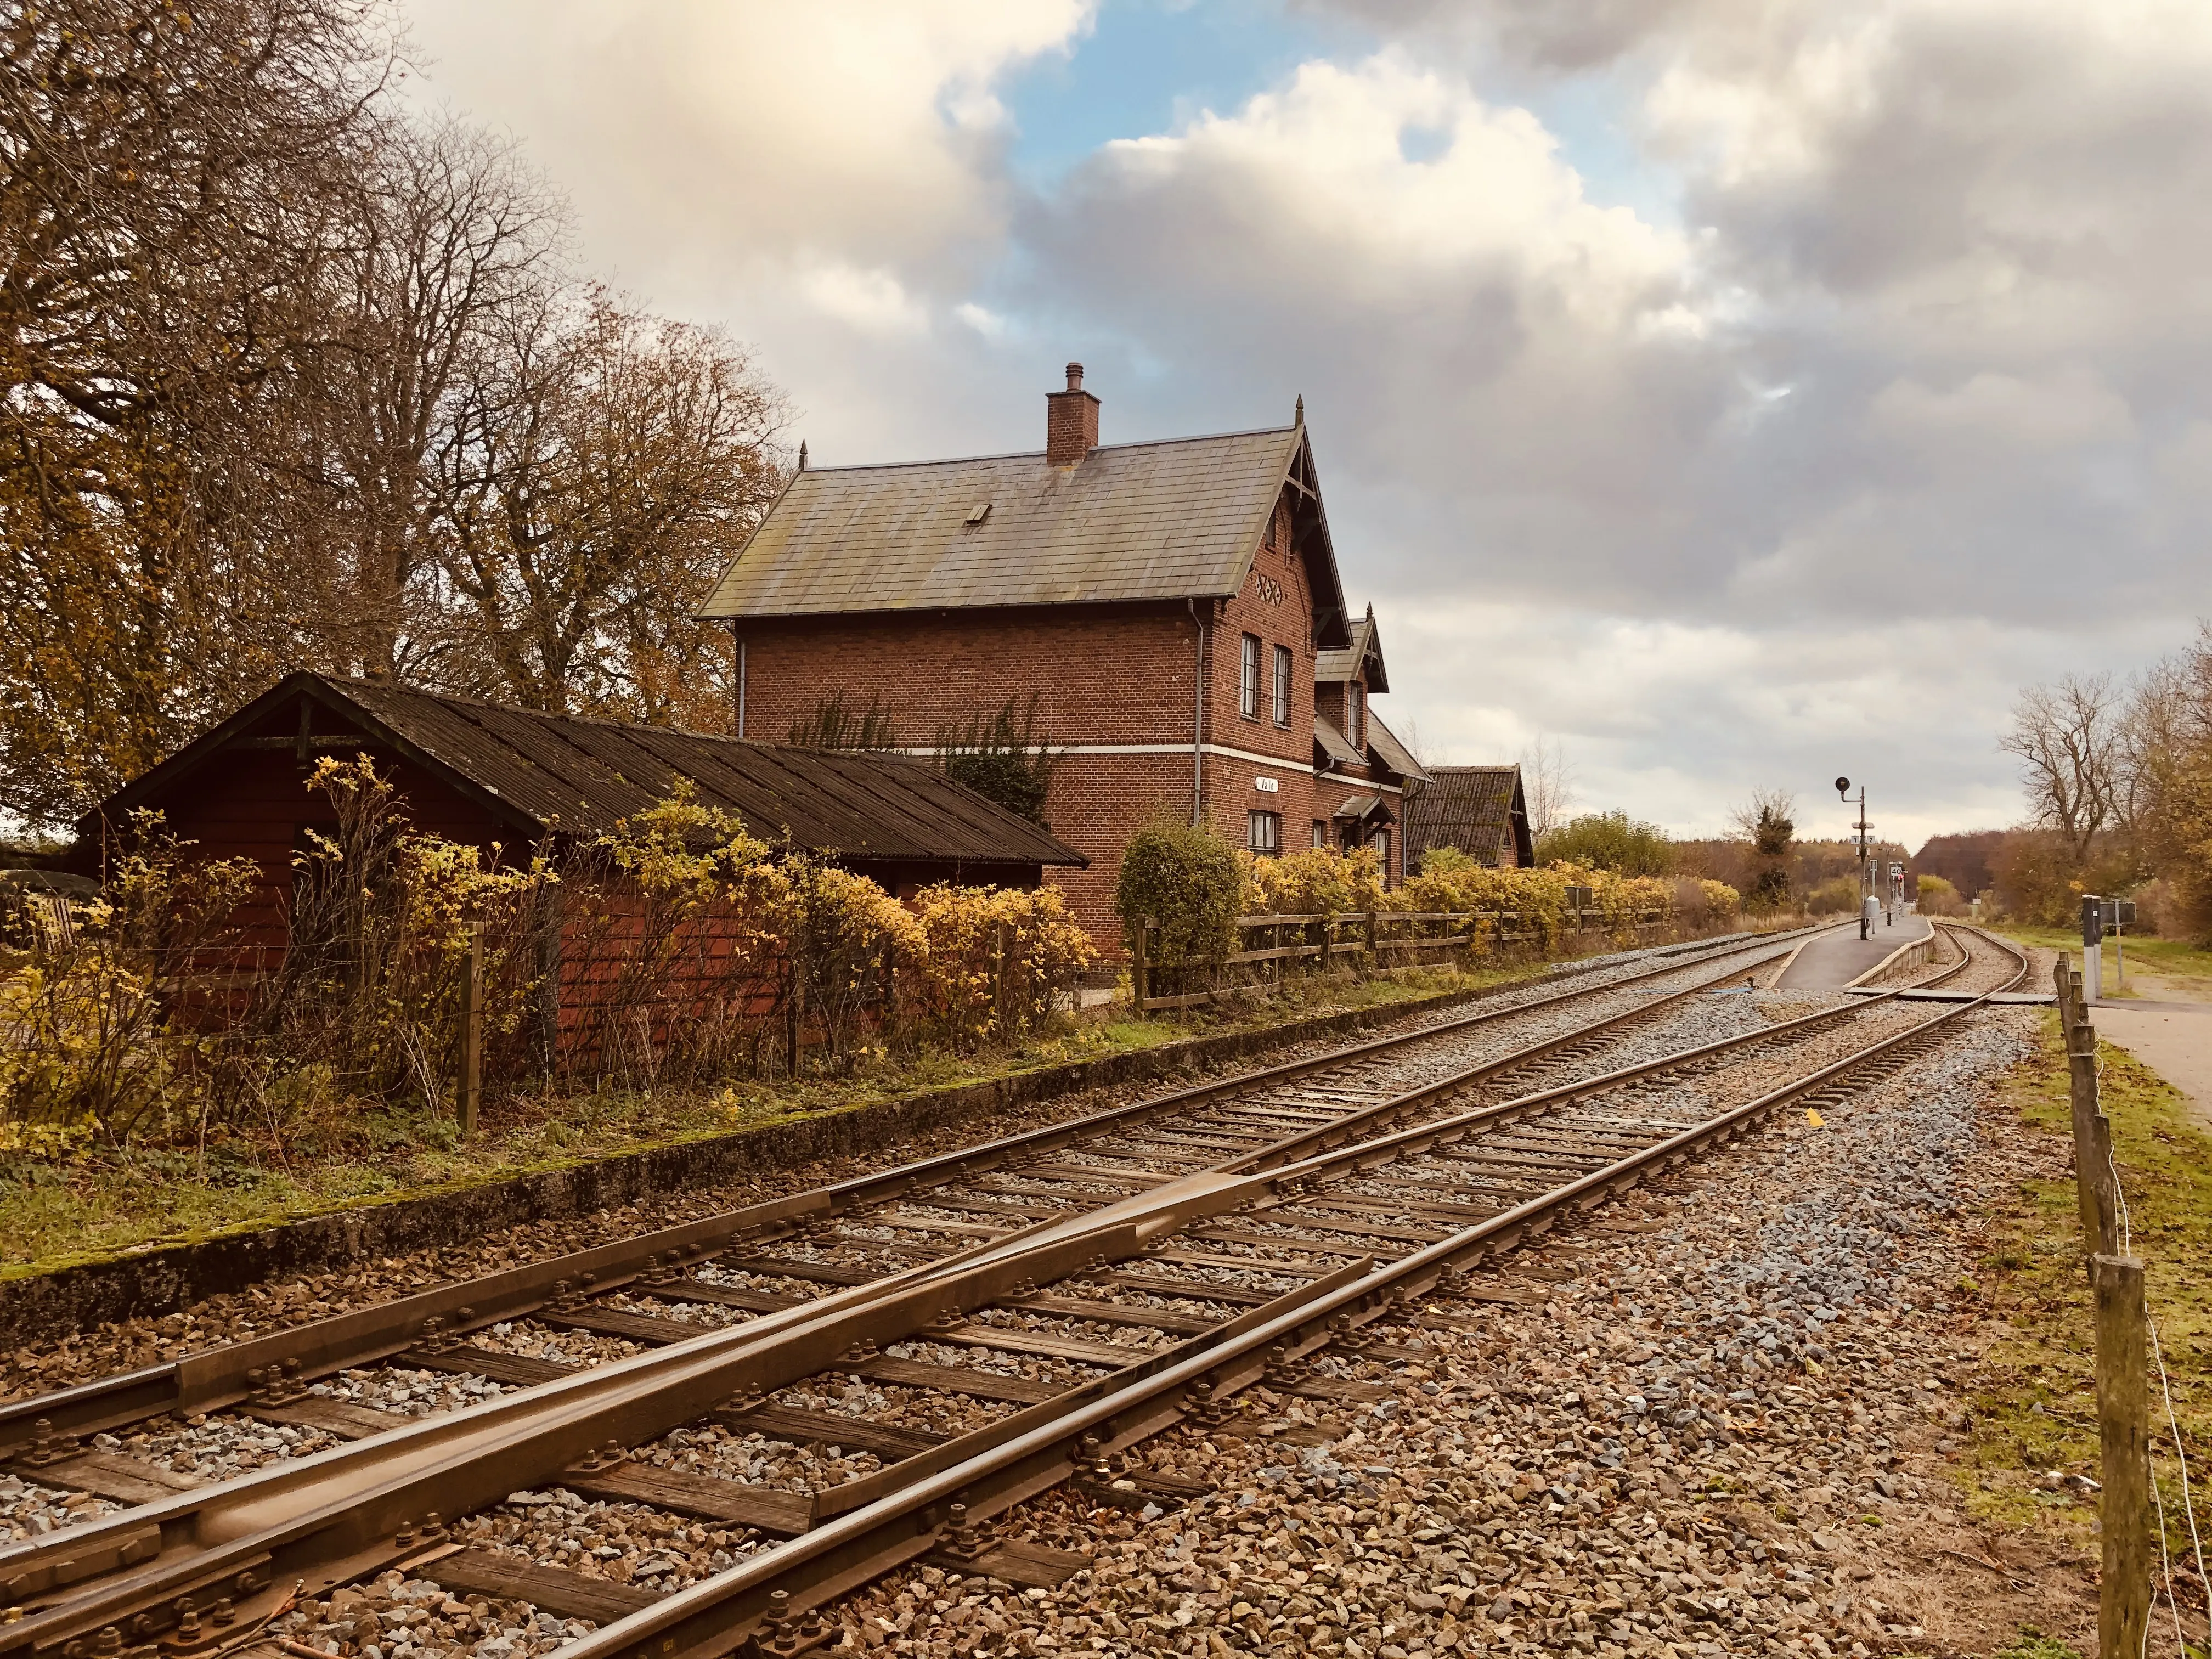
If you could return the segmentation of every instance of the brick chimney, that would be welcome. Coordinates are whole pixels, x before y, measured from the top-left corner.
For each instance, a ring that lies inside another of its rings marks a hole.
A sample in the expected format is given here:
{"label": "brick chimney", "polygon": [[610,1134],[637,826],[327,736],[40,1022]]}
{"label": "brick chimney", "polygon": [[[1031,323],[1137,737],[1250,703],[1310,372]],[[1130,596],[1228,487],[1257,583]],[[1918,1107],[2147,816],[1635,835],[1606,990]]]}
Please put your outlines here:
{"label": "brick chimney", "polygon": [[1077,362],[1066,364],[1066,390],[1048,394],[1047,463],[1051,467],[1074,466],[1098,443],[1100,399],[1083,389],[1083,366]]}

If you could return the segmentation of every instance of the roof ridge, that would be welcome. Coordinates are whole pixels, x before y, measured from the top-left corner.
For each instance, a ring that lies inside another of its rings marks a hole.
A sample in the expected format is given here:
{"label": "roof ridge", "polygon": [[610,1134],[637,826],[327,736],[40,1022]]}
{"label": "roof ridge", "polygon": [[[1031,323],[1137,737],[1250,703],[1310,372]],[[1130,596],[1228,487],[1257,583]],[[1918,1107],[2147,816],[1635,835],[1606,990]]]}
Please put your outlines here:
{"label": "roof ridge", "polygon": [[702,731],[678,725],[660,725],[648,720],[620,719],[605,715],[563,713],[532,708],[516,703],[356,676],[321,673],[318,676],[331,684],[360,687],[379,692],[398,692],[463,707],[488,708],[550,722],[567,722],[613,728],[641,727],[720,742],[762,746],[766,740],[737,737],[730,733]]}
{"label": "roof ridge", "polygon": [[[975,455],[942,457],[918,460],[855,463],[829,466],[812,465],[804,476],[810,477],[828,473],[957,465],[988,461],[1043,459],[1048,452],[1041,448],[1036,451],[1000,452]],[[1219,432],[1096,445],[1090,453],[1120,451],[1216,441],[1234,438],[1291,434],[1300,429],[1294,426],[1234,429]]]}

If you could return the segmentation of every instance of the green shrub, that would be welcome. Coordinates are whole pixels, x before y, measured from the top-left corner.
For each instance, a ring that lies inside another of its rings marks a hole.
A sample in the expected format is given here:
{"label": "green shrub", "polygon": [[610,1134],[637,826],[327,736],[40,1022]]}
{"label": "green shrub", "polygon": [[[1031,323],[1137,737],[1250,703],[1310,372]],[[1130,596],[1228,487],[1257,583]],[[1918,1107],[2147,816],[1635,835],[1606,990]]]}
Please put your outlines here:
{"label": "green shrub", "polygon": [[1856,912],[1861,902],[1860,883],[1855,878],[1838,876],[1820,884],[1806,895],[1804,907],[1807,913],[1815,916]]}
{"label": "green shrub", "polygon": [[942,726],[937,735],[938,762],[947,775],[999,805],[1044,826],[1043,811],[1058,756],[1049,743],[1035,731],[1038,696],[1033,693],[1024,708],[1012,698],[988,721],[975,715],[963,726]]}
{"label": "green shrub", "polygon": [[1960,915],[1965,908],[1956,888],[1950,881],[1939,876],[1923,874],[1917,876],[1917,897],[1918,911],[1926,915],[1948,916]]}
{"label": "green shrub", "polygon": [[1625,811],[1582,815],[1544,836],[1536,849],[1540,864],[1572,863],[1629,876],[1657,877],[1672,872],[1674,849],[1669,837],[1657,825],[1631,819]]}
{"label": "green shrub", "polygon": [[1234,921],[1238,914],[1243,878],[1234,848],[1211,831],[1161,815],[1139,830],[1125,847],[1114,904],[1131,942],[1147,917],[1158,927],[1151,948],[1151,960],[1165,967],[1215,966],[1236,947]]}

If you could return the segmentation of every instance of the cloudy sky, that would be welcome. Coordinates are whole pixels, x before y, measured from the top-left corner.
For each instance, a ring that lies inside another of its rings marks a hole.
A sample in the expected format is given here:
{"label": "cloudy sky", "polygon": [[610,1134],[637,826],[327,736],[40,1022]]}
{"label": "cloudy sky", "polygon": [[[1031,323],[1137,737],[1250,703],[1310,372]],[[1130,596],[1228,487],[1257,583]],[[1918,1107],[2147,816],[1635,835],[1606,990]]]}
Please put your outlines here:
{"label": "cloudy sky", "polygon": [[1393,678],[1384,712],[1439,761],[1510,759],[1542,733],[1564,744],[1585,806],[1622,806],[1685,833],[1714,830],[1753,786],[1795,789],[1813,834],[1841,825],[1829,778],[1869,779],[1879,827],[1902,837],[2011,821],[2019,793],[1992,738],[2020,684],[2075,668],[2131,670],[2183,642],[2212,606],[2205,580],[2212,482],[2212,6],[2120,0],[412,0],[421,94],[514,134],[574,204],[584,262],[647,304],[728,328],[790,393],[802,434],[823,464],[1039,447],[1043,396],[1069,357],[1086,363],[1109,441],[1277,424],[1304,392],[1348,592],[1376,605]]}

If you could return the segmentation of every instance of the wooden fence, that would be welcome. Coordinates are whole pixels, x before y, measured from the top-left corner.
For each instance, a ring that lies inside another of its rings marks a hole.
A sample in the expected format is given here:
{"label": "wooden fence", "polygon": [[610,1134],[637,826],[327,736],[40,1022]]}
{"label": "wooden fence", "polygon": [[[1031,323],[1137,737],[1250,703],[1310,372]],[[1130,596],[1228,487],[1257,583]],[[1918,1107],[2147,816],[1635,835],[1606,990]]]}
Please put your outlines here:
{"label": "wooden fence", "polygon": [[[1328,915],[1281,914],[1238,916],[1235,922],[1242,948],[1204,968],[1161,965],[1153,945],[1158,925],[1148,921],[1138,933],[1132,954],[1132,998],[1144,1012],[1190,1006],[1237,995],[1304,972],[1331,973],[1340,968],[1368,975],[1440,964],[1456,954],[1470,957],[1492,946],[1517,945],[1545,937],[1525,912],[1503,910],[1447,913],[1372,911]],[[1577,940],[1591,934],[1641,941],[1673,923],[1673,908],[1656,905],[1621,921],[1581,909],[1571,911],[1555,937]],[[1198,973],[1218,981],[1206,988],[1161,994],[1164,983]]]}

